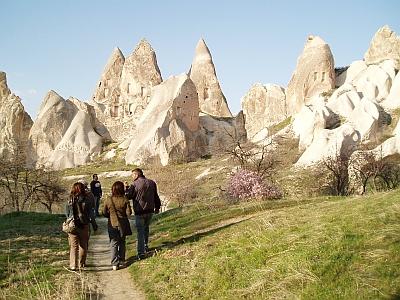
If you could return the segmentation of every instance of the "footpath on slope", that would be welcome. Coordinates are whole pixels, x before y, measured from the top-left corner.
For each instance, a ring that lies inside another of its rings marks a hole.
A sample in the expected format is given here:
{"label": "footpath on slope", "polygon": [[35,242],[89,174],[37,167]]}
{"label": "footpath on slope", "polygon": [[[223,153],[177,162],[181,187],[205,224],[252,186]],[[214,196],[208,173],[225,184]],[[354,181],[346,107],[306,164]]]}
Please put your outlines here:
{"label": "footpath on slope", "polygon": [[91,290],[96,295],[89,298],[94,299],[138,299],[140,300],[145,299],[143,292],[135,285],[129,272],[126,268],[115,271],[112,270],[111,264],[109,239],[107,229],[107,218],[98,218],[97,221],[99,227],[97,232],[91,235],[89,242],[88,265],[87,269],[88,277],[88,284]]}

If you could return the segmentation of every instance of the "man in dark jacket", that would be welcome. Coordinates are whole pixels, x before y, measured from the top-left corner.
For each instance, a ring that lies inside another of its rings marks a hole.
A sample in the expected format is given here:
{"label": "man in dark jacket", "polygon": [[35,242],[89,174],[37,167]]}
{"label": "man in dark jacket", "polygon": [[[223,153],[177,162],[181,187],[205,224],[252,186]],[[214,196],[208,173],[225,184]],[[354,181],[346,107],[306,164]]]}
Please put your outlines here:
{"label": "man in dark jacket", "polygon": [[102,196],[102,190],[100,180],[99,182],[97,174],[93,174],[93,179],[90,184],[90,189],[95,199],[95,212],[96,216],[99,216],[99,212],[100,200]]}
{"label": "man in dark jacket", "polygon": [[135,216],[135,220],[137,232],[137,250],[138,258],[143,258],[146,256],[146,252],[148,248],[149,226],[153,213],[158,214],[161,206],[161,202],[157,190],[157,186],[155,182],[145,177],[142,170],[137,168],[132,171],[133,184],[128,189],[126,194],[127,198],[133,200],[133,207]]}

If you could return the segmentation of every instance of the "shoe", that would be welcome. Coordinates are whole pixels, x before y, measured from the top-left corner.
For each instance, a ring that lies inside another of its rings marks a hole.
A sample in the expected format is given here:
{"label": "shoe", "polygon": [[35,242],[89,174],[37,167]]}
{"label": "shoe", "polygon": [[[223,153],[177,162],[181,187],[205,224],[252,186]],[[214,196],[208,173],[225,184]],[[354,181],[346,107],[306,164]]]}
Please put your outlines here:
{"label": "shoe", "polygon": [[115,271],[119,269],[118,265],[114,265],[111,267],[113,268],[111,269]]}
{"label": "shoe", "polygon": [[125,268],[126,267],[126,263],[127,262],[123,261],[119,263],[119,268]]}

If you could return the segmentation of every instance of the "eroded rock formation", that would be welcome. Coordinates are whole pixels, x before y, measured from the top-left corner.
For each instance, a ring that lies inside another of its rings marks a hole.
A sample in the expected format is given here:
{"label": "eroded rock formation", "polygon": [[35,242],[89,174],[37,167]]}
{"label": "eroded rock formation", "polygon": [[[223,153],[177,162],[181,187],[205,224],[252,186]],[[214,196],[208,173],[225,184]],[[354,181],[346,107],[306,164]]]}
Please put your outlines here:
{"label": "eroded rock formation", "polygon": [[50,91],[45,97],[41,105],[38,116],[33,125],[29,134],[30,150],[30,162],[34,163],[38,166],[46,166],[59,169],[80,165],[89,162],[93,156],[100,153],[103,139],[100,135],[95,132],[94,128],[97,122],[93,115],[93,107],[75,98],[64,99],[54,91]]}
{"label": "eroded rock formation", "polygon": [[161,73],[158,66],[155,52],[149,43],[144,39],[142,39],[134,51],[126,60],[122,71],[120,88],[121,94],[118,102],[114,103],[114,107],[119,106],[119,110],[115,109],[113,112],[114,116],[118,117],[118,115],[125,116],[132,116],[138,119],[149,103],[151,96],[151,89],[162,82]]}
{"label": "eroded rock formation", "polygon": [[101,103],[110,99],[115,100],[120,94],[119,90],[121,78],[122,70],[126,59],[119,48],[115,48],[112,53],[107,63],[101,76],[93,96],[91,100]]}
{"label": "eroded rock formation", "polygon": [[29,131],[33,123],[28,113],[26,113],[19,97],[11,93],[10,89],[8,88],[6,76],[6,72],[0,72],[0,147],[0,156],[8,158],[13,158],[18,151],[22,155],[26,155],[26,150],[28,139]]}
{"label": "eroded rock formation", "polygon": [[242,110],[237,116],[232,118],[228,117],[217,117],[204,113],[200,113],[200,125],[206,140],[208,151],[208,153],[226,153],[230,151],[230,147],[234,147],[237,145],[237,141],[241,142],[245,142],[247,139],[247,133],[245,127],[245,119]]}
{"label": "eroded rock formation", "polygon": [[369,48],[364,56],[365,61],[368,65],[371,64],[377,64],[389,59],[393,61],[396,69],[400,71],[400,37],[396,35],[396,33],[391,30],[389,26],[385,25],[376,32],[372,40]]}
{"label": "eroded rock formation", "polygon": [[323,159],[329,157],[335,157],[338,155],[349,156],[353,152],[360,141],[360,135],[350,124],[346,124],[332,130],[323,129],[315,136],[312,142],[295,164],[298,167],[305,167],[321,161]]}
{"label": "eroded rock formation", "polygon": [[284,120],[288,117],[286,103],[286,98],[284,89],[278,85],[270,84],[264,85],[257,83],[252,86],[245,96],[241,99],[241,104],[245,118],[245,125],[248,138],[255,142],[266,138],[268,134],[268,127],[278,123]]}
{"label": "eroded rock formation", "polygon": [[199,120],[199,105],[196,88],[191,79],[185,74],[171,77],[160,85],[154,87],[151,99],[148,106],[143,113],[137,125],[137,129],[134,134],[126,154],[126,163],[140,165],[146,163],[158,163],[165,165],[173,161],[184,161],[196,159],[202,155],[205,151],[205,141],[200,133]]}
{"label": "eroded rock formation", "polygon": [[[304,111],[296,115],[293,125],[294,130],[300,138],[300,149],[306,149],[296,165],[306,166],[320,161],[328,156],[334,156],[338,154],[350,157],[353,151],[362,143],[380,143],[385,127],[393,121],[391,115],[400,105],[400,78],[398,74],[400,46],[398,37],[386,25],[376,33],[365,56],[365,61],[354,61],[340,76],[340,86],[329,97],[330,91],[322,94],[326,99],[321,102],[321,111],[327,109],[333,112],[340,120],[341,126],[331,130],[324,124],[324,114],[318,114],[313,117],[310,111],[308,118]],[[400,153],[398,133],[395,129],[392,137],[386,140],[372,151],[379,152],[380,157]],[[293,92],[288,87],[287,99]],[[311,107],[306,101],[306,107]],[[292,79],[296,77],[296,71]],[[308,86],[306,81],[304,87]]]}
{"label": "eroded rock formation", "polygon": [[292,115],[300,111],[303,105],[308,104],[311,98],[324,92],[328,92],[335,87],[335,81],[334,60],[330,48],[327,43],[317,36],[309,36],[305,46],[303,52],[298,59],[296,68],[289,83],[286,91],[287,107],[288,114]]}
{"label": "eroded rock formation", "polygon": [[227,104],[226,99],[221,89],[216,73],[211,54],[204,40],[200,39],[196,47],[195,54],[189,73],[191,80],[195,83],[198,95],[201,111],[214,116],[221,117],[232,117],[232,115]]}
{"label": "eroded rock formation", "polygon": [[95,132],[90,121],[90,117],[86,112],[79,110],[75,115],[70,125],[60,141],[56,146],[46,164],[55,169],[59,169],[70,168],[90,162],[93,157],[101,153],[103,138]]}
{"label": "eroded rock formation", "polygon": [[125,59],[118,47],[113,52],[103,72],[91,102],[95,110],[96,117],[101,124],[105,126],[112,140],[121,141],[131,136],[135,130],[137,122],[150,101],[153,87],[161,83],[162,81],[161,73],[158,66],[155,52],[149,43],[144,38],[137,46],[131,55]]}

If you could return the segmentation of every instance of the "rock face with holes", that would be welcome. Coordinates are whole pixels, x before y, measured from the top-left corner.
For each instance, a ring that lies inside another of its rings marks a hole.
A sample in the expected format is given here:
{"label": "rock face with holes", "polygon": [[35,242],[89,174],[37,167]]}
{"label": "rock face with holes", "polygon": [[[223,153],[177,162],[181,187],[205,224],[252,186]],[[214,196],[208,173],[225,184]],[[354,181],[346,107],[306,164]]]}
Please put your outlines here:
{"label": "rock face with holes", "polygon": [[375,34],[372,40],[369,48],[365,54],[364,58],[367,65],[380,63],[385,60],[392,60],[394,63],[394,67],[398,70],[400,70],[400,37],[394,32],[386,25],[378,30]]}
{"label": "rock face with holes", "polygon": [[45,97],[42,103],[37,117],[29,133],[30,153],[30,162],[39,166],[45,166],[57,169],[72,167],[86,163],[90,161],[92,157],[100,153],[103,139],[94,129],[98,125],[93,113],[93,107],[75,98],[64,99],[54,91],[50,91]]}
{"label": "rock face with holes", "polygon": [[204,40],[200,39],[196,47],[195,54],[189,73],[190,78],[195,84],[197,90],[201,111],[214,116],[221,117],[232,117],[232,115],[227,104],[226,99],[221,89],[216,73],[214,64],[209,50]]}
{"label": "rock face with holes", "polygon": [[188,161],[196,159],[206,152],[206,144],[203,136],[201,135],[199,123],[199,105],[196,88],[193,82],[186,74],[171,77],[167,80],[153,89],[151,100],[142,115],[137,125],[137,129],[127,151],[125,161],[129,164],[141,165],[147,163],[154,163],[164,165],[174,161]]}
{"label": "rock face with holes", "polygon": [[149,43],[144,38],[137,46],[131,55],[125,59],[118,47],[114,50],[102,74],[92,99],[91,104],[95,109],[96,118],[103,124],[109,133],[111,139],[117,141],[121,141],[131,136],[135,130],[137,123],[148,104],[151,98],[152,92],[152,88],[162,82],[161,73],[158,66],[155,52]]}
{"label": "rock face with holes", "polygon": [[95,102],[101,103],[109,101],[111,98],[111,102],[115,102],[119,96],[120,92],[119,90],[122,72],[123,67],[125,62],[125,58],[120,49],[115,47],[107,63],[101,76],[92,98]]}
{"label": "rock face with holes", "polygon": [[10,89],[8,88],[6,76],[6,72],[0,72],[0,147],[0,156],[8,158],[14,158],[18,151],[25,155],[29,132],[33,122],[27,112],[26,113],[19,97],[11,93]]}
{"label": "rock face with holes", "polygon": [[285,92],[283,88],[277,85],[271,84],[263,85],[258,83],[253,85],[247,93],[241,100],[241,104],[245,120],[245,125],[248,138],[253,141],[256,142],[265,138],[268,133],[268,127],[278,123],[288,118]]}
{"label": "rock face with holes", "polygon": [[161,73],[158,66],[155,52],[149,43],[144,39],[142,39],[134,51],[126,60],[122,71],[120,89],[121,90],[120,103],[124,108],[118,112],[128,116],[135,116],[138,120],[149,103],[151,96],[151,89],[162,82]]}
{"label": "rock face with holes", "polygon": [[288,85],[286,96],[288,114],[292,115],[300,111],[303,105],[308,104],[311,98],[324,92],[328,92],[335,87],[335,81],[334,60],[330,48],[327,43],[317,36],[309,36],[305,46],[303,52],[298,59],[296,69]]}
{"label": "rock face with holes", "polygon": [[[320,103],[320,107],[314,112],[321,112],[314,115],[309,111],[305,113],[304,109],[297,114],[293,126],[294,131],[300,138],[299,149],[305,151],[296,164],[304,166],[323,160],[325,157],[340,154],[349,157],[359,144],[367,142],[379,145],[374,151],[380,151],[383,157],[394,154],[400,153],[400,144],[396,129],[391,138],[384,140],[385,128],[392,123],[392,115],[397,113],[396,109],[400,108],[400,83],[399,70],[400,46],[399,37],[386,26],[376,33],[365,56],[365,61],[354,61],[340,76],[340,86],[328,97],[329,93],[324,93],[325,100]],[[324,122],[326,114],[321,113],[327,110],[332,112],[334,117],[340,119],[340,126],[330,130]],[[291,92],[288,87],[287,98]]]}

